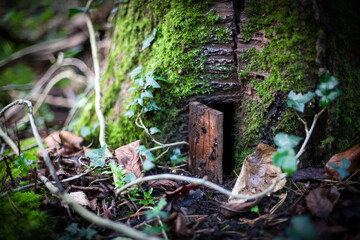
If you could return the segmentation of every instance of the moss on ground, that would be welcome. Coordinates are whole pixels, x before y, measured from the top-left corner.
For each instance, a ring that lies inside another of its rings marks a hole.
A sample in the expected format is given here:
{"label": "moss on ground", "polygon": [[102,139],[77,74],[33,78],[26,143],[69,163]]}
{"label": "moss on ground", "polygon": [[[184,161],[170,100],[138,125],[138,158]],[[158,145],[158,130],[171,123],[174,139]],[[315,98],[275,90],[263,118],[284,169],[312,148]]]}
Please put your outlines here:
{"label": "moss on ground", "polygon": [[[239,146],[237,151],[244,152],[249,152],[245,149],[253,148],[262,139],[274,136],[277,132],[282,131],[294,134],[294,132],[301,127],[293,113],[289,110],[281,111],[279,120],[273,125],[269,127],[269,116],[272,104],[276,104],[280,107],[286,103],[286,99],[287,93],[291,90],[298,92],[305,92],[309,90],[317,69],[315,62],[316,56],[316,41],[320,33],[316,25],[311,3],[300,7],[298,2],[294,1],[276,0],[270,1],[257,0],[253,1],[249,1],[245,9],[245,14],[248,18],[240,31],[245,40],[248,42],[255,32],[265,29],[265,37],[269,39],[269,43],[259,51],[254,48],[249,49],[247,52],[240,54],[240,59],[248,64],[245,68],[240,69],[239,76],[241,82],[246,83],[250,83],[256,91],[260,101],[250,96],[244,96],[240,109],[244,116],[239,122],[245,126],[244,134],[239,141]],[[266,76],[264,80],[256,79],[249,74],[252,72],[257,72]],[[275,101],[275,95],[280,92],[281,96],[279,100]],[[265,128],[271,129],[270,135],[263,129]]]}
{"label": "moss on ground", "polygon": [[46,212],[39,210],[42,195],[35,194],[34,192],[18,192],[9,194],[9,197],[5,197],[0,200],[0,231],[2,238],[10,240],[27,239],[55,239],[56,237],[54,233],[55,220],[50,217]]}

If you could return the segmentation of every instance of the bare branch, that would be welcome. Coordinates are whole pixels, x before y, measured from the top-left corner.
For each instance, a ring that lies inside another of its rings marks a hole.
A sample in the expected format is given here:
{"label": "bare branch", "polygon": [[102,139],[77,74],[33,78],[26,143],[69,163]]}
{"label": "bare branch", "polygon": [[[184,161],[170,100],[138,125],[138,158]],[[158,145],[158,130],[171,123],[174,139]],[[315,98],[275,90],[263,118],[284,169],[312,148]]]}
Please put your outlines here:
{"label": "bare branch", "polygon": [[162,174],[144,177],[143,178],[139,178],[125,185],[119,189],[120,194],[121,193],[126,189],[134,185],[147,181],[163,179],[169,179],[174,180],[185,181],[198,185],[203,185],[219,192],[230,197],[238,199],[256,199],[264,196],[272,191],[276,185],[278,183],[288,175],[285,173],[281,175],[280,175],[278,179],[264,191],[250,196],[248,195],[239,194],[235,194],[226,189],[223,188],[211,182],[204,179],[192,178],[193,177],[182,176],[170,174]]}

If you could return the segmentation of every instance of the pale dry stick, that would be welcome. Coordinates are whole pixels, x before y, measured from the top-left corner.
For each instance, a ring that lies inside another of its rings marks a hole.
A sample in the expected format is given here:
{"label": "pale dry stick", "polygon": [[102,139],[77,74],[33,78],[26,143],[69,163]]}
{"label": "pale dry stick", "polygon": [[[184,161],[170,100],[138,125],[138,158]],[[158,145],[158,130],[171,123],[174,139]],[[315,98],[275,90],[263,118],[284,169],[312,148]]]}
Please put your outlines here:
{"label": "pale dry stick", "polygon": [[[86,22],[89,34],[89,37],[94,68],[94,78],[95,100],[95,109],[99,122],[100,126],[99,141],[102,148],[106,144],[105,137],[105,129],[106,125],[104,116],[101,110],[101,91],[100,80],[101,76],[100,69],[100,65],[97,48],[95,35],[95,31],[89,14],[85,14],[86,18]],[[117,164],[115,160],[114,162],[113,156],[110,151],[106,147],[105,152],[106,157],[110,158],[110,163],[116,168]],[[119,180],[116,174],[113,172],[113,179],[116,187]],[[93,0],[89,0],[86,5],[86,9],[90,8],[92,1]],[[119,192],[116,190],[116,194]]]}
{"label": "pale dry stick", "polygon": [[82,217],[98,226],[109,229],[119,232],[123,233],[129,237],[136,239],[140,239],[159,240],[159,238],[149,236],[130,227],[124,224],[106,219],[102,218],[91,212],[82,207],[77,203],[66,193],[60,193],[56,187],[45,177],[40,175],[40,179],[53,194],[59,196],[63,200]]}
{"label": "pale dry stick", "polygon": [[[157,141],[152,135],[147,128],[143,123],[141,119],[141,115],[142,113],[143,112],[139,113],[135,121],[135,124],[139,127],[144,129],[147,136],[150,137],[151,140],[155,143],[161,146],[165,145],[164,144]],[[138,119],[140,122],[140,124],[138,124]]]}
{"label": "pale dry stick", "polygon": [[159,149],[166,148],[179,145],[188,145],[188,142],[183,141],[179,141],[181,142],[178,142],[166,144],[159,146],[149,149],[149,151],[154,151]]}
{"label": "pale dry stick", "polygon": [[[75,180],[95,170],[95,168],[92,169],[78,175],[76,175],[72,177],[58,181],[61,183],[63,183]],[[27,185],[11,190],[14,192],[16,192],[24,190],[32,187],[35,186],[35,183],[32,183]],[[0,195],[0,199],[8,195],[8,192],[5,192]],[[37,184],[40,185],[43,183],[40,181],[38,181]],[[56,182],[54,181],[50,182],[53,184],[56,184]]]}
{"label": "pale dry stick", "polygon": [[158,216],[157,215],[157,219],[159,223],[162,228],[161,231],[164,237],[164,240],[168,240],[168,237],[163,227],[164,226],[162,221],[160,217]]}
{"label": "pale dry stick", "polygon": [[307,125],[305,121],[300,118],[304,125],[306,134],[306,137],[299,151],[296,156],[296,159],[299,159],[302,154],[304,153],[305,149],[306,146],[311,136],[318,119],[321,115],[326,109],[326,107],[319,112],[319,113],[314,116],[314,119],[310,128],[310,130],[309,130]]}
{"label": "pale dry stick", "polygon": [[[62,72],[61,72],[53,77],[49,83],[47,85],[43,91],[38,99],[36,104],[34,107],[33,113],[35,114],[42,104],[52,88],[60,81],[67,78],[70,79],[72,79],[80,81],[79,78],[76,73],[72,70],[67,70]],[[82,79],[81,82],[84,82]]]}
{"label": "pale dry stick", "polygon": [[55,181],[58,188],[61,193],[65,191],[60,183],[50,159],[43,145],[42,140],[38,132],[33,115],[33,107],[31,102],[27,100],[19,99],[4,107],[0,112],[0,118],[5,111],[13,106],[18,105],[25,105],[28,107],[29,111],[28,115],[29,117],[32,130],[34,136],[42,153],[44,160],[46,164],[49,169],[52,176]]}
{"label": "pale dry stick", "polygon": [[15,142],[3,131],[1,127],[0,128],[0,137],[2,137],[2,139],[12,148],[15,153],[15,154],[19,156],[20,155],[20,151],[17,146]]}
{"label": "pale dry stick", "polygon": [[264,196],[268,193],[272,191],[276,185],[278,183],[288,175],[285,173],[281,175],[280,175],[278,179],[265,190],[259,193],[249,196],[250,195],[239,194],[235,194],[226,189],[223,188],[211,182],[204,179],[200,179],[191,177],[175,175],[171,174],[161,174],[150,176],[139,178],[125,185],[119,189],[119,192],[123,192],[126,189],[134,185],[136,185],[146,181],[165,179],[177,180],[181,181],[185,181],[198,185],[203,185],[219,192],[230,197],[238,199],[248,199],[246,200],[256,199]]}

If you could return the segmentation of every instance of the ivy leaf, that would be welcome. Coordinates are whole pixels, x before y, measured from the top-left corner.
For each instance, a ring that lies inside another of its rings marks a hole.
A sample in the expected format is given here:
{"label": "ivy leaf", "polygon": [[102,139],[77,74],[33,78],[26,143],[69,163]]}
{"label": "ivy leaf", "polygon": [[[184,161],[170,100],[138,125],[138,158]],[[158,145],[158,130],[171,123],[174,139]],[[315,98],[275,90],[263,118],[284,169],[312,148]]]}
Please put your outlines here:
{"label": "ivy leaf", "polygon": [[344,158],[342,159],[342,163],[341,165],[337,165],[334,163],[329,163],[329,166],[336,170],[339,174],[341,179],[347,178],[346,177],[350,174],[348,170],[349,166],[350,168],[351,163],[348,159]]}
{"label": "ivy leaf", "polygon": [[148,88],[146,91],[145,89],[145,91],[141,93],[141,98],[147,97],[150,98],[154,98],[153,94],[152,93]]}
{"label": "ivy leaf", "polygon": [[129,74],[130,78],[132,79],[140,73],[141,73],[143,67],[142,66],[138,66],[138,67],[132,70]]}
{"label": "ivy leaf", "polygon": [[148,75],[146,77],[146,81],[145,88],[148,86],[152,86],[154,88],[161,88],[161,86],[155,81],[154,76]]}
{"label": "ivy leaf", "polygon": [[297,170],[297,161],[296,157],[295,152],[292,148],[279,148],[275,154],[273,154],[273,164],[281,168],[283,172],[288,173],[286,174],[290,175]]}
{"label": "ivy leaf", "polygon": [[104,146],[98,149],[91,150],[86,152],[86,154],[92,161],[93,159],[93,163],[92,165],[96,167],[100,167],[103,168],[105,164],[105,157],[106,159],[105,153],[104,153],[106,149],[106,145],[104,145]]}
{"label": "ivy leaf", "polygon": [[142,42],[142,47],[141,51],[142,51],[151,45],[151,42],[155,39],[156,33],[156,28],[154,28],[150,36]]}
{"label": "ivy leaf", "polygon": [[155,81],[156,80],[158,80],[168,83],[170,82],[166,79],[160,76],[154,76]]}
{"label": "ivy leaf", "polygon": [[124,115],[129,117],[130,119],[134,114],[134,109],[129,109],[131,110],[127,111]]}
{"label": "ivy leaf", "polygon": [[153,209],[146,211],[146,219],[150,219],[159,217],[162,218],[166,218],[168,214],[168,213],[161,211],[165,206],[167,203],[165,198],[161,198],[157,205],[153,207]]}
{"label": "ivy leaf", "polygon": [[144,83],[143,78],[141,75],[140,77],[136,77],[134,81],[136,85],[137,84],[139,86],[144,88]]}
{"label": "ivy leaf", "polygon": [[328,96],[328,98],[332,101],[334,100],[342,94],[342,92],[337,88],[336,88],[330,92]]}
{"label": "ivy leaf", "polygon": [[125,176],[124,181],[127,183],[129,183],[135,180],[136,180],[136,178],[135,174],[131,172],[132,173],[129,173]]}
{"label": "ivy leaf", "polygon": [[154,111],[161,110],[161,108],[156,105],[155,101],[151,101],[149,105],[148,106],[144,108],[144,112]]}
{"label": "ivy leaf", "polygon": [[30,165],[35,161],[33,160],[27,160],[25,154],[23,153],[21,153],[19,157],[15,160],[15,167],[17,167],[22,173],[25,177],[27,176],[30,169]]}
{"label": "ivy leaf", "polygon": [[69,9],[68,20],[70,20],[71,19],[73,15],[80,13],[88,13],[86,12],[91,13],[92,11],[92,9],[88,9],[84,7],[82,8],[71,8]]}
{"label": "ivy leaf", "polygon": [[150,130],[150,134],[153,134],[161,132],[158,128],[154,127],[152,127],[148,130]]}
{"label": "ivy leaf", "polygon": [[155,168],[155,164],[149,159],[146,159],[143,163],[143,168],[146,172],[147,171],[153,168],[154,166]]}
{"label": "ivy leaf", "polygon": [[288,94],[289,99],[287,102],[287,104],[288,106],[293,108],[298,111],[303,112],[304,112],[305,104],[311,100],[315,95],[315,93],[311,92],[309,92],[303,95],[301,93],[297,94],[296,94],[292,91]]}
{"label": "ivy leaf", "polygon": [[181,155],[181,152],[179,148],[175,148],[174,150],[173,148],[173,154],[177,155]]}
{"label": "ivy leaf", "polygon": [[274,138],[274,142],[278,147],[286,149],[292,148],[297,146],[298,144],[302,139],[302,138],[297,136],[291,135],[289,135],[285,133],[279,132]]}
{"label": "ivy leaf", "polygon": [[90,127],[89,126],[85,126],[81,128],[80,131],[80,135],[84,138],[90,135],[91,133]]}

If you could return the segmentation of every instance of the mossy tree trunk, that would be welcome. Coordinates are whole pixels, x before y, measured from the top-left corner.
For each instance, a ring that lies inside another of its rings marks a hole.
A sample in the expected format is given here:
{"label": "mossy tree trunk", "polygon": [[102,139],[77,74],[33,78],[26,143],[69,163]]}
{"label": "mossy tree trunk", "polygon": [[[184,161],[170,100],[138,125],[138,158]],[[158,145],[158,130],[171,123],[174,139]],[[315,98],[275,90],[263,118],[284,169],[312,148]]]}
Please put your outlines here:
{"label": "mossy tree trunk", "polygon": [[[338,35],[330,30],[342,31],[339,22],[333,20],[332,12],[340,11],[350,11],[352,6],[345,6],[340,10],[335,6],[341,4],[334,1],[325,3],[321,1],[251,0],[236,1],[226,0],[202,1],[147,1],[133,0],[120,5],[117,21],[115,22],[108,66],[104,74],[103,89],[104,98],[103,109],[108,122],[108,143],[114,148],[140,138],[145,145],[150,144],[145,135],[134,123],[134,119],[124,115],[128,105],[134,99],[134,93],[127,90],[134,85],[128,74],[136,67],[143,66],[142,75],[154,69],[155,75],[166,78],[170,83],[160,83],[162,88],[154,92],[156,104],[163,110],[145,114],[145,124],[149,127],[157,126],[163,132],[157,137],[166,142],[177,140],[188,140],[188,106],[190,101],[199,101],[211,107],[224,112],[224,150],[225,168],[241,162],[245,156],[260,142],[271,144],[274,135],[280,131],[303,136],[303,127],[292,110],[286,107],[287,95],[289,91],[304,92],[315,89],[318,77],[319,69],[329,69],[340,80],[340,88],[344,87],[344,97],[328,111],[328,115],[322,118],[312,146],[322,143],[321,149],[309,146],[309,151],[305,158],[310,158],[315,152],[320,158],[351,146],[358,141],[359,131],[359,112],[356,105],[359,101],[359,94],[351,86],[359,81],[358,75],[359,69],[354,63],[356,54],[346,55],[352,48],[340,46]],[[149,37],[155,27],[157,35],[151,46],[141,51],[143,41]],[[90,111],[82,114],[80,125],[88,125],[96,120]],[[315,102],[303,116],[307,121],[311,121],[314,112],[318,112],[319,108]],[[329,61],[330,56],[347,59],[345,66],[341,67],[339,58],[337,62]],[[353,22],[357,15],[353,14],[344,21],[351,21],[346,27],[351,31]],[[343,122],[349,123],[350,131],[343,135]],[[350,105],[353,109],[349,116],[345,114]],[[345,41],[346,46],[352,44]]]}

